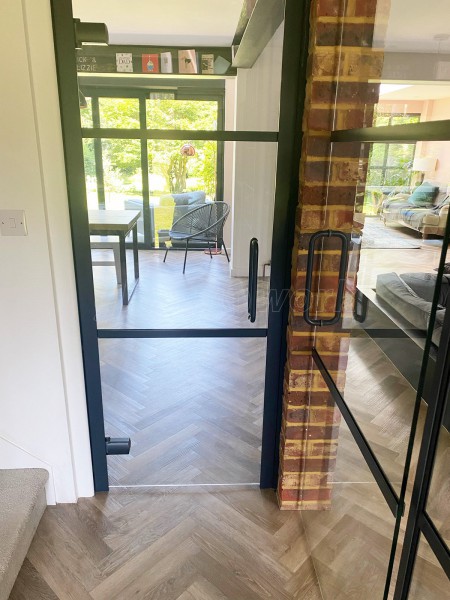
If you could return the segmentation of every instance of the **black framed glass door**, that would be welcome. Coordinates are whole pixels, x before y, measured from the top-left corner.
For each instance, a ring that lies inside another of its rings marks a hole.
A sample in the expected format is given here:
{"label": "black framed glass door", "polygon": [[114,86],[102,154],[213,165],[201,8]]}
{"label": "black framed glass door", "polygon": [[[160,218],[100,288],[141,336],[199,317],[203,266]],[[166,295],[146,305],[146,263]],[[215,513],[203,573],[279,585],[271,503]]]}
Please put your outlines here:
{"label": "black framed glass door", "polygon": [[[431,444],[433,415],[439,402],[439,383],[445,375],[446,315],[449,282],[443,268],[448,260],[448,206],[450,202],[446,167],[450,144],[450,78],[439,66],[449,53],[438,28],[441,16],[416,2],[407,18],[400,1],[393,0],[389,6],[379,2],[364,30],[357,30],[350,3],[343,3],[343,18],[338,28],[339,54],[333,77],[318,78],[312,93],[317,105],[326,98],[327,84],[333,88],[332,130],[326,158],[321,165],[326,183],[323,208],[310,239],[300,247],[307,271],[303,317],[314,329],[313,362],[333,400],[335,433],[337,457],[333,484],[331,477],[322,483],[332,489],[331,509],[327,515],[305,513],[305,523],[324,599],[351,597],[408,598],[413,563],[417,563],[410,598],[448,597],[449,589],[444,567],[448,565],[448,548],[442,532],[443,503],[438,490],[430,491],[429,506],[439,507],[437,521],[433,524],[415,495],[417,486],[424,488],[426,444]],[[423,36],[412,36],[411,23],[426,20],[440,48],[428,45],[427,68],[418,59],[427,42]],[[437,473],[445,451],[438,451]],[[332,339],[334,346],[322,343],[323,338]],[[409,513],[408,526],[401,518]],[[424,445],[417,462],[421,439]],[[419,530],[422,536],[417,555]],[[413,496],[411,492],[416,471]]]}
{"label": "black framed glass door", "polygon": [[[73,48],[64,36],[70,36],[71,20],[70,2],[53,3],[53,14],[59,25],[55,32],[65,140],[85,139],[85,168],[95,180],[91,195],[98,202],[89,215],[85,189],[81,189],[81,145],[65,144],[76,264],[80,295],[80,319],[86,335],[84,354],[87,376],[93,461],[97,490],[108,489],[104,437],[131,439],[131,455],[108,458],[115,485],[172,485],[188,483],[251,483],[271,488],[276,480],[277,425],[282,356],[269,340],[280,340],[286,317],[283,311],[268,316],[268,302],[256,301],[257,313],[248,321],[248,290],[250,238],[259,239],[259,263],[255,273],[259,295],[268,297],[269,282],[280,294],[289,276],[286,258],[289,252],[288,219],[297,195],[288,184],[296,170],[295,155],[277,165],[277,152],[295,148],[294,125],[298,124],[299,54],[296,32],[305,15],[293,2],[286,3],[292,29],[283,27],[283,15],[268,15],[266,22],[268,50],[260,73],[249,64],[235,83],[236,71],[221,79],[225,81],[225,111],[221,114],[220,99],[202,96],[201,76],[190,82],[197,92],[195,99],[186,92],[185,77],[175,99],[167,97],[175,77],[166,77],[164,89],[147,81],[137,94],[135,89],[124,92],[132,78],[126,74],[116,78],[114,89],[91,90],[85,76],[80,78],[89,116],[81,133],[75,117]],[[177,238],[166,234],[191,209],[222,215],[217,207],[224,201],[229,221],[213,240],[197,235],[187,253],[177,247]],[[179,186],[157,189],[159,205],[151,200],[152,175],[163,177],[164,168],[172,168],[170,182]],[[270,111],[257,113],[252,98],[269,86]],[[107,207],[118,199],[107,193],[105,178],[118,181],[124,207]],[[157,224],[157,212],[165,192],[173,197],[166,223]],[[153,474],[160,473],[161,482],[140,473],[139,461],[146,464],[151,453],[156,460]],[[176,467],[169,446],[176,449],[181,459],[198,454],[197,461]],[[175,196],[200,192],[201,198],[186,199],[187,210],[179,211]],[[116,226],[124,227],[119,236],[119,269],[116,260],[113,233]],[[125,207],[129,190],[136,194],[143,207]],[[108,212],[124,212],[117,221],[101,230]],[[208,455],[224,458],[222,480],[219,466],[208,463]],[[102,65],[108,52],[118,52],[118,47],[109,47],[95,62]],[[197,102],[194,118],[179,115]],[[182,439],[182,432],[197,436],[196,445]],[[117,128],[116,107],[125,102],[124,110]],[[137,260],[140,280],[134,282],[133,262]],[[207,114],[202,128],[196,116],[204,110]],[[214,48],[214,53],[228,56],[230,49]],[[142,48],[130,48],[134,63]],[[208,412],[208,403],[214,402],[213,391],[217,413]],[[92,56],[84,56],[81,64],[95,63]],[[211,107],[218,105],[216,126]],[[128,294],[124,294],[124,273],[128,281]],[[139,236],[139,222],[144,227],[143,240]],[[178,395],[180,411],[173,407]],[[235,407],[226,405],[234,397]]]}

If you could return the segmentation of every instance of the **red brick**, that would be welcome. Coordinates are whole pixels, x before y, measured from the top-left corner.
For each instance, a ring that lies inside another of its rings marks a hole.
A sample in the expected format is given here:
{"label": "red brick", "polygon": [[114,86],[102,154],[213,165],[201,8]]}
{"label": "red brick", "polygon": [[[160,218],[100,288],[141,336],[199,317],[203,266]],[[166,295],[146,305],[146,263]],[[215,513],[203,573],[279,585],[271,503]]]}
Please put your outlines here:
{"label": "red brick", "polygon": [[318,22],[316,30],[315,39],[317,46],[337,46],[341,41],[343,46],[364,47],[372,47],[373,37],[373,24],[369,23],[350,23],[346,22],[342,31],[342,25],[338,23]]}
{"label": "red brick", "polygon": [[355,0],[355,5],[354,16],[361,17],[375,17],[377,9],[378,0]]}
{"label": "red brick", "polygon": [[331,104],[330,106],[318,108],[312,108],[306,113],[304,121],[305,121],[306,129],[315,130],[321,130],[330,131],[332,127],[334,114]]}
{"label": "red brick", "polygon": [[316,15],[319,17],[327,17],[342,16],[344,13],[343,9],[344,3],[340,0],[317,0],[316,5]]}
{"label": "red brick", "polygon": [[303,178],[309,182],[322,182],[328,178],[328,174],[330,169],[330,163],[327,161],[306,161],[303,166]]}

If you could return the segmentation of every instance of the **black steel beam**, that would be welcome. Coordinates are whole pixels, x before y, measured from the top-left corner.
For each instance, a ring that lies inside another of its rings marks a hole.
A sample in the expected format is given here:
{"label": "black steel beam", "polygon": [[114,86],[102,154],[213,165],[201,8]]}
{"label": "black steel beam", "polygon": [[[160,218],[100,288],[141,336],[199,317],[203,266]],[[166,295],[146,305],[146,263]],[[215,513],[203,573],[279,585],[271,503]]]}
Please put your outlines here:
{"label": "black steel beam", "polygon": [[376,143],[386,143],[426,141],[446,141],[450,140],[450,120],[435,121],[380,127],[369,127],[356,129],[342,130],[336,130],[331,133],[331,142],[353,142]]}

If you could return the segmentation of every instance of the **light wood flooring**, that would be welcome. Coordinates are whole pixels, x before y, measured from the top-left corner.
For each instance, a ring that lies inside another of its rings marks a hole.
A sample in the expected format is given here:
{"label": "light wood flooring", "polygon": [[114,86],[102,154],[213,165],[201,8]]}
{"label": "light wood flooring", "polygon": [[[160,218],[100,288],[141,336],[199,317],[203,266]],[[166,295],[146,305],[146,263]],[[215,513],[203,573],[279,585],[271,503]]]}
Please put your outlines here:
{"label": "light wood flooring", "polygon": [[93,499],[80,500],[77,504],[47,508],[9,600],[270,600],[321,600],[320,591],[308,551],[300,513],[279,512],[273,492],[228,489],[222,492],[210,492],[198,488],[190,491],[168,490],[159,492],[114,490],[108,494],[99,494]]}

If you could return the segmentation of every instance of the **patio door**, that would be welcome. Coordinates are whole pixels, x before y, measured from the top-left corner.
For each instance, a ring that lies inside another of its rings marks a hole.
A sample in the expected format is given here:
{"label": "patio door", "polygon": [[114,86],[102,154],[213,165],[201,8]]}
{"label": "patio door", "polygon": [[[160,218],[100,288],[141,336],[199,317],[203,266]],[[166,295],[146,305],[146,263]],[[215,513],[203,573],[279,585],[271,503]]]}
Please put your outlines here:
{"label": "patio door", "polygon": [[[361,65],[348,74],[348,54],[355,25],[353,18],[343,18],[339,36],[342,41],[335,85],[334,124],[326,162],[326,190],[316,230],[300,239],[299,254],[306,267],[305,302],[302,319],[311,327],[313,368],[332,399],[330,406],[334,416],[330,444],[338,446],[334,475],[322,483],[332,489],[331,511],[303,513],[321,589],[326,600],[351,597],[380,599],[408,597],[413,563],[417,563],[410,597],[427,599],[448,597],[449,555],[443,522],[448,516],[448,504],[436,487],[430,489],[429,478],[439,432],[439,418],[443,417],[434,480],[443,481],[442,465],[449,424],[444,408],[448,366],[448,321],[445,317],[448,300],[448,207],[450,200],[445,167],[450,150],[450,87],[447,76],[434,74],[439,83],[424,81],[414,57],[411,22],[403,22],[402,2],[392,1],[389,10],[381,2],[376,14],[372,47],[360,49],[372,70],[370,75]],[[416,16],[425,19],[430,7],[415,3]],[[412,54],[390,50],[399,38]],[[359,129],[347,129],[347,116],[359,122]],[[370,61],[380,54],[380,48],[386,48],[383,62]],[[428,491],[428,508],[436,521],[424,514]],[[407,533],[402,516],[409,513]],[[437,34],[439,16],[432,20]],[[418,464],[417,456],[422,438],[423,444]],[[417,467],[412,500],[410,495]]]}
{"label": "patio door", "polygon": [[[304,89],[304,51],[298,44],[298,30],[306,30],[306,9],[291,1],[259,5],[255,21],[239,1],[223,8],[229,20],[242,24],[240,49],[233,59],[230,43],[186,51],[186,46],[83,46],[75,54],[71,8],[82,21],[92,20],[89,13],[75,12],[77,2],[52,2],[68,180],[86,374],[93,460],[96,490],[106,490],[110,486],[197,485],[276,485],[285,330],[289,303],[279,303],[290,281],[290,253],[296,200],[300,121],[299,90]],[[208,224],[186,244],[180,222],[194,211],[207,213]],[[211,215],[214,211],[220,222],[209,237]],[[118,72],[119,56],[134,73]],[[162,63],[170,55],[172,73],[163,73]],[[255,29],[248,40],[243,33],[246,25]],[[270,298],[274,297],[276,310],[269,312]],[[84,109],[78,107],[79,85]],[[188,6],[184,18],[193,20]],[[156,73],[145,72],[151,62]]]}

